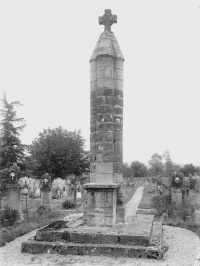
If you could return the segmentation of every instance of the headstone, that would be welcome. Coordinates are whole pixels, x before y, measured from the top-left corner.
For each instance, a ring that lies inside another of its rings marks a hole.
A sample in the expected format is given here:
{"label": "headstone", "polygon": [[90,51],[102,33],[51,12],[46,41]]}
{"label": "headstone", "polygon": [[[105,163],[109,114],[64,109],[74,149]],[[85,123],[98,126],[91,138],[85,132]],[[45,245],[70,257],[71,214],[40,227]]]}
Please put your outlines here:
{"label": "headstone", "polygon": [[13,184],[8,184],[7,187],[7,205],[13,209],[17,210],[19,214],[19,220],[23,220],[22,206],[21,201],[21,188],[19,184],[15,183]]}
{"label": "headstone", "polygon": [[192,221],[192,217],[189,215],[190,216],[186,216],[186,222],[190,223]]}
{"label": "headstone", "polygon": [[[94,51],[90,60],[91,77],[90,81],[91,87],[91,104],[90,137],[90,185],[85,187],[88,192],[88,202],[93,201],[93,195],[95,200],[99,201],[101,197],[104,201],[107,194],[114,199],[117,194],[117,202],[112,202],[112,211],[108,211],[113,217],[113,224],[117,221],[114,217],[118,212],[117,219],[118,220],[124,221],[123,212],[121,211],[117,212],[116,209],[121,209],[123,205],[123,157],[122,151],[123,147],[122,139],[123,131],[123,66],[124,58],[118,44],[115,36],[113,32],[111,32],[111,25],[117,22],[117,16],[111,14],[111,10],[108,9],[103,16],[99,18],[99,24],[103,24],[105,28],[104,32],[101,34]],[[105,219],[102,218],[102,224],[99,218],[95,218],[99,225],[106,225]],[[95,217],[99,216],[99,212],[96,212]]]}
{"label": "headstone", "polygon": [[177,205],[182,205],[183,203],[183,199],[182,190],[180,189],[171,188],[171,204],[172,202]]}
{"label": "headstone", "polygon": [[33,195],[37,198],[40,198],[41,194],[40,188],[36,188],[35,193],[35,195]]}
{"label": "headstone", "polygon": [[44,178],[42,182],[41,195],[41,204],[47,208],[51,209],[52,207],[52,195],[50,181],[50,177],[47,173],[45,176],[44,174]]}
{"label": "headstone", "polygon": [[42,187],[44,188],[41,188],[41,204],[46,207],[50,209],[51,209],[52,197],[51,188],[46,187]]}
{"label": "headstone", "polygon": [[168,219],[168,214],[167,213],[163,213],[162,216],[162,221],[167,221]]}
{"label": "headstone", "polygon": [[77,191],[77,198],[81,198],[81,192]]}

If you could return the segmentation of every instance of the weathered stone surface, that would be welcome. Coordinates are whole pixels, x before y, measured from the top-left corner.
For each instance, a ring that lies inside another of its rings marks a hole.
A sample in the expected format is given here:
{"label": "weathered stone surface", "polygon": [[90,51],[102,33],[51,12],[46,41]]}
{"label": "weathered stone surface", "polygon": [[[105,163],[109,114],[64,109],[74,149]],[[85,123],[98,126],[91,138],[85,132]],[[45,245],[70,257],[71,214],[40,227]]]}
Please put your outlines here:
{"label": "weathered stone surface", "polygon": [[112,78],[113,76],[113,69],[112,67],[108,67],[104,66],[105,67],[101,66],[103,67],[97,69],[97,75],[94,77],[97,78],[95,77],[100,78],[104,77],[107,78],[105,77]]}
{"label": "weathered stone surface", "polygon": [[47,189],[41,189],[41,204],[46,207],[50,209],[51,209],[52,205],[52,195],[51,188]]}
{"label": "weathered stone surface", "polygon": [[97,60],[97,66],[98,68],[103,67],[113,67],[113,58],[111,57],[98,57]]}
{"label": "weathered stone surface", "polygon": [[100,87],[106,88],[105,87],[109,88],[113,88],[113,83],[114,85],[113,81],[114,82],[112,78],[98,78],[97,81],[97,86]]}
{"label": "weathered stone surface", "polygon": [[159,246],[161,249],[162,243],[162,222],[158,221],[154,221],[153,226],[151,238],[150,243],[151,246]]}
{"label": "weathered stone surface", "polygon": [[140,215],[140,213],[137,217],[137,219],[135,220],[129,225],[121,231],[120,236],[120,243],[125,243],[131,245],[143,245],[145,246],[150,245],[150,241],[152,230],[153,223],[154,217],[153,215]]}
{"label": "weathered stone surface", "polygon": [[19,220],[23,220],[22,206],[21,203],[21,189],[19,185],[20,184],[10,184],[8,185],[7,186],[7,202],[8,206],[12,208],[13,209],[17,210],[19,214]]}
{"label": "weathered stone surface", "polygon": [[[122,167],[122,141],[123,119],[123,63],[124,59],[114,34],[111,32],[106,31],[101,34],[91,58],[90,63],[91,97],[90,95],[91,106],[90,104],[91,112],[90,130],[91,134],[90,139],[90,151],[92,155],[90,158],[91,167],[90,165],[90,180],[99,184],[103,182],[106,184],[115,182],[123,184]],[[90,224],[95,224],[95,222],[102,225],[105,224],[115,223],[116,219],[116,210],[114,206],[116,206],[116,201],[112,206],[113,210],[108,211],[112,213],[112,217],[102,217],[97,214],[97,208],[86,221]],[[118,203],[122,201],[123,193],[118,191],[119,196],[114,198]],[[98,205],[98,194],[95,190],[94,201],[94,207]],[[104,209],[99,213],[107,214],[108,209]],[[100,193],[110,193],[106,187],[105,191]],[[112,192],[114,196],[117,192]]]}
{"label": "weathered stone surface", "polygon": [[113,174],[114,178],[114,182],[117,183],[122,183],[123,181],[123,177],[122,173],[115,173]]}
{"label": "weathered stone surface", "polygon": [[98,86],[96,93],[98,98],[98,96],[113,96],[114,92],[113,88],[109,89],[111,88],[101,88],[103,87],[99,88]]}
{"label": "weathered stone surface", "polygon": [[[107,255],[104,250],[109,249],[109,256],[114,257],[120,251],[119,256],[128,257],[140,257],[161,259],[162,255],[162,222],[153,222],[153,216],[149,215],[138,215],[137,219],[138,223],[134,222],[130,224],[124,223],[120,223],[112,226],[113,221],[117,217],[110,215],[110,210],[104,215],[101,208],[95,210],[99,215],[94,214],[94,210],[87,215],[88,222],[92,225],[97,223],[104,224],[110,224],[110,226],[92,226],[83,225],[83,221],[82,218],[76,218],[76,220],[72,222],[68,221],[60,220],[57,229],[53,229],[57,224],[53,223],[37,231],[35,240],[33,238],[26,242],[22,243],[22,252],[37,253],[55,253],[65,255],[69,254],[86,255]],[[89,183],[87,184],[88,188],[94,187],[98,191],[101,189],[105,188],[105,184],[98,185]],[[152,221],[153,226],[144,228],[142,222],[148,222]],[[123,216],[123,206],[120,207],[122,208],[117,210],[117,214]],[[118,186],[115,184],[108,185],[109,189]],[[98,252],[93,254],[93,251],[98,247]],[[72,247],[75,253],[71,253]],[[143,233],[139,235],[138,231]],[[66,252],[62,251],[66,249]]]}
{"label": "weathered stone surface", "polygon": [[113,106],[111,105],[100,105],[98,106],[97,107],[97,111],[98,115],[100,113],[112,113],[113,111]]}
{"label": "weathered stone surface", "polygon": [[118,257],[139,258],[152,258],[161,259],[163,254],[161,249],[157,247],[132,246],[127,246],[112,244],[89,244],[83,243],[85,244],[71,243],[61,243],[63,242],[58,243],[38,242],[34,242],[33,240],[29,240],[29,241],[22,243],[22,247],[21,249],[23,253],[31,253],[35,254],[42,253],[54,254],[67,255],[69,254],[74,255],[84,255],[99,256],[101,255],[111,257]]}
{"label": "weathered stone surface", "polygon": [[111,163],[97,163],[96,166],[96,172],[100,174],[103,173],[113,173],[113,164]]}

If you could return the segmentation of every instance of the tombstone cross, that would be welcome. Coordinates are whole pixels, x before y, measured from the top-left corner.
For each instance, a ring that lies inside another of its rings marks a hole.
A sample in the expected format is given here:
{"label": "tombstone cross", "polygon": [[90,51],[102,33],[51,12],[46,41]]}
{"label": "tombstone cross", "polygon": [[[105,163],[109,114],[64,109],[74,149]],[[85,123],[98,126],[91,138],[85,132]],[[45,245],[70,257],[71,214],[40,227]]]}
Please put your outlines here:
{"label": "tombstone cross", "polygon": [[117,23],[117,17],[116,15],[112,15],[111,12],[111,10],[110,9],[106,9],[105,12],[105,14],[101,17],[99,17],[99,24],[102,25],[102,23],[105,27],[104,31],[107,31],[111,32],[111,26],[113,23]]}

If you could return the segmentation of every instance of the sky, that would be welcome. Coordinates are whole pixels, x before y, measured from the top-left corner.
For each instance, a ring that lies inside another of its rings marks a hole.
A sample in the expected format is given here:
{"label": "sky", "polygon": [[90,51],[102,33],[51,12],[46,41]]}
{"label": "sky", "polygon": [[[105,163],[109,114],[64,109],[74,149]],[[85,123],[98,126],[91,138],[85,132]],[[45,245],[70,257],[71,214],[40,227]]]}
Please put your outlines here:
{"label": "sky", "polygon": [[119,21],[111,27],[125,58],[124,67],[124,123],[123,148],[124,162],[130,162],[137,160],[147,164],[154,152],[162,155],[164,151],[169,150],[173,161],[180,164],[192,163],[197,166],[200,164],[200,0],[125,0],[121,1],[111,0],[17,0],[0,0],[0,98],[2,99],[4,90],[9,102],[18,100],[24,105],[16,110],[19,117],[24,117],[27,125],[20,137],[23,144],[29,144],[45,129],[61,126],[68,130],[81,129],[82,135],[86,141],[86,148],[89,149],[90,121],[90,65],[89,61],[100,34],[104,31],[104,27],[98,23],[98,17],[103,15],[105,9],[111,9],[113,15],[117,15]]}

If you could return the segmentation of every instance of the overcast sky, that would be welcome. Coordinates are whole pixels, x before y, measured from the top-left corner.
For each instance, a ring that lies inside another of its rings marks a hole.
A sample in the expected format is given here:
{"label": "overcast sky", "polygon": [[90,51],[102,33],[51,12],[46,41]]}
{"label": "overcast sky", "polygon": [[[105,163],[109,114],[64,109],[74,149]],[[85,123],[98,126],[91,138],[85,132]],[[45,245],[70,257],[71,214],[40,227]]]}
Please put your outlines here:
{"label": "overcast sky", "polygon": [[191,163],[200,166],[200,1],[192,0],[125,0],[121,1],[111,0],[24,0],[0,0],[0,99],[5,91],[9,102],[18,100],[25,106],[18,108],[18,115],[25,118],[27,125],[22,134],[21,139],[23,143],[30,144],[38,133],[49,127],[54,128],[60,126],[69,130],[81,129],[83,136],[86,140],[86,147],[89,148],[90,109],[90,68],[89,61],[97,41],[104,28],[98,24],[98,17],[103,15],[105,9],[111,9],[113,14],[118,16],[118,23],[111,26],[125,58],[124,69],[124,162],[131,162],[137,160],[147,163],[153,153],[163,154],[164,150],[169,150],[173,161],[180,164]]}

